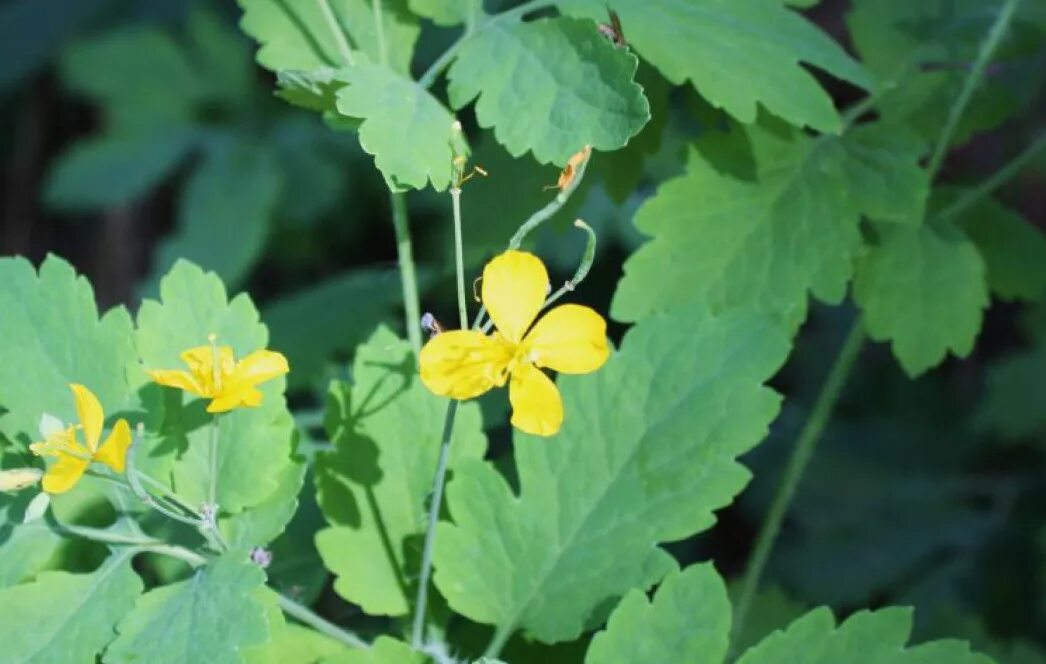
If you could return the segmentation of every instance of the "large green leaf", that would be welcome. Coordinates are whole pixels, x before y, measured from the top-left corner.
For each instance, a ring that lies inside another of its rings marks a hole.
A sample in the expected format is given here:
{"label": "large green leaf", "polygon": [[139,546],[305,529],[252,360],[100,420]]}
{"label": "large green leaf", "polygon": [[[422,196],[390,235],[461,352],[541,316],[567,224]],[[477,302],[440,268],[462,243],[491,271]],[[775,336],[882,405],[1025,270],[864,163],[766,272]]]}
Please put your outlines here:
{"label": "large green leaf", "polygon": [[[900,159],[869,159],[861,148],[863,135],[809,139],[789,130],[753,126],[723,141],[714,134],[691,154],[686,174],[668,182],[636,212],[635,227],[654,238],[628,259],[613,302],[612,315],[619,320],[635,321],[662,310],[699,302],[718,310],[740,305],[775,314],[795,328],[805,317],[808,292],[829,304],[841,301],[852,273],[853,255],[860,244],[859,213],[862,207],[893,216],[914,205],[880,201],[872,192],[893,196],[888,187],[875,185],[900,179],[898,174],[888,174]],[[850,183],[870,184],[861,194],[850,194]],[[750,152],[754,167],[745,159]]]}
{"label": "large green leaf", "polygon": [[616,47],[597,31],[589,20],[558,18],[525,23],[505,21],[492,23],[466,42],[448,74],[450,101],[458,109],[477,98],[476,116],[481,127],[493,127],[496,138],[516,157],[531,149],[538,162],[564,165],[569,157],[586,145],[609,152],[621,147],[644,126],[650,117],[650,108],[641,87],[633,81],[638,62],[634,54]]}
{"label": "large green leaf", "polygon": [[174,127],[127,135],[108,135],[90,138],[75,144],[61,156],[58,162],[49,173],[44,196],[48,206],[61,209],[89,209],[124,204],[145,193],[164,179],[179,165],[196,143],[196,134],[190,127]]}
{"label": "large green leaf", "polygon": [[213,664],[237,663],[242,661],[240,652],[243,648],[265,642],[269,638],[264,606],[258,595],[266,578],[259,567],[247,561],[245,554],[232,552],[198,570],[189,579],[151,590],[140,597],[131,613],[116,626],[120,636],[108,647],[104,660],[107,664],[120,664],[132,662],[149,662],[153,664],[194,664],[203,661]]}
{"label": "large green leaf", "polygon": [[674,572],[666,576],[651,602],[639,589],[632,590],[623,598],[609,618],[606,629],[593,638],[585,658],[586,664],[641,664],[676,661],[698,664],[721,664],[726,653],[730,634],[731,608],[725,585],[712,566],[706,563],[692,566],[681,572]]}
{"label": "large green leaf", "polygon": [[924,225],[919,227],[883,229],[883,236],[878,244],[871,247],[858,263],[854,283],[854,297],[864,313],[865,325],[870,336],[877,341],[890,341],[895,355],[903,368],[910,376],[916,376],[939,364],[949,351],[962,358],[969,353],[980,330],[984,310],[989,304],[984,263],[975,246],[959,232],[952,229]]}
{"label": "large green leaf", "polygon": [[142,589],[142,583],[131,567],[129,549],[113,555],[91,574],[71,574],[67,572],[43,572],[33,582],[0,590],[0,640],[3,644],[3,661],[12,663],[63,664],[70,662],[95,662],[97,656],[115,636],[114,627],[132,608]]}
{"label": "large green leaf", "polygon": [[[237,359],[266,346],[268,335],[249,296],[241,294],[229,301],[220,278],[190,263],[180,260],[160,283],[160,301],[144,300],[138,314],[137,342],[143,363],[150,369],[184,369],[180,353],[189,348],[208,344],[208,335],[215,334],[219,344],[232,346]],[[278,377],[259,386],[265,397],[260,407],[239,409],[219,416],[218,503],[224,512],[235,512],[262,503],[280,489],[278,485],[291,464],[293,422],[283,399],[284,379]],[[164,388],[167,409],[162,429],[145,443],[137,458],[140,464],[171,481],[176,492],[194,506],[206,501],[210,483],[209,440],[212,417],[205,412],[206,403],[196,396],[170,388]]]}
{"label": "large green leaf", "polygon": [[[327,567],[337,575],[334,590],[369,613],[379,615],[404,615],[415,593],[421,546],[426,526],[425,504],[436,468],[447,401],[431,394],[415,379],[414,358],[409,345],[382,327],[356,352],[352,386],[338,382],[332,386],[326,423],[336,450],[320,454],[317,459],[317,483],[320,505],[332,527],[318,533],[316,543]],[[452,440],[451,469],[459,467],[464,459],[481,459],[486,448],[479,408],[475,403],[459,407]]]}
{"label": "large green leaf", "polygon": [[804,18],[775,0],[573,0],[563,3],[567,11],[580,11],[599,20],[606,20],[606,6],[618,11],[627,43],[677,85],[689,80],[702,96],[743,123],[755,122],[758,104],[790,123],[829,132],[839,132],[843,126],[830,98],[811,73],[799,64],[803,62],[867,89],[873,80],[836,42]]}
{"label": "large green leaf", "polygon": [[344,69],[339,76],[348,84],[337,92],[337,110],[345,116],[362,119],[359,129],[360,144],[366,152],[375,156],[375,163],[393,188],[411,187],[422,190],[430,180],[436,190],[443,190],[450,184],[455,155],[467,155],[467,149],[453,115],[430,93],[412,80],[396,74],[385,67],[367,65]]}
{"label": "large green leaf", "polygon": [[371,0],[323,0],[331,9],[336,25],[328,24],[319,1],[238,0],[244,14],[240,25],[243,30],[261,44],[257,57],[258,63],[270,70],[312,70],[324,67],[339,67],[350,64],[338,44],[342,38],[348,46],[354,63],[383,63],[386,57],[390,66],[399,73],[408,74],[416,39],[420,31],[416,18],[407,9],[407,0],[381,0],[381,25],[377,23]]}
{"label": "large green leaf", "polygon": [[69,383],[82,383],[97,395],[108,416],[118,412],[125,416],[133,416],[139,402],[136,392],[146,379],[136,361],[131,318],[123,307],[114,309],[99,318],[91,285],[60,258],[49,256],[37,271],[23,258],[0,258],[0,336],[4,340],[0,347],[0,404],[6,412],[0,418],[0,432],[10,440],[25,444],[39,438],[38,425],[42,414],[46,412],[66,422],[76,422],[77,418]]}
{"label": "large green leaf", "polygon": [[477,622],[496,624],[502,634],[520,627],[539,640],[553,642],[572,639],[604,616],[608,600],[635,588],[647,588],[676,565],[658,543],[682,540],[713,525],[715,510],[729,503],[747,482],[749,474],[735,459],[761,440],[778,409],[779,396],[762,385],[779,367],[789,349],[784,332],[764,317],[748,312],[734,312],[718,317],[693,309],[643,321],[628,332],[621,349],[596,376],[560,376],[566,417],[561,433],[550,439],[516,435],[515,457],[520,489],[518,496],[490,464],[478,461],[461,462],[448,486],[448,504],[455,523],[440,523],[435,551],[436,583],[454,610]]}
{"label": "large green leaf", "polygon": [[177,231],[160,244],[150,280],[154,284],[179,259],[187,259],[217,273],[228,284],[236,284],[244,279],[264,248],[281,188],[282,175],[274,152],[265,145],[235,140],[214,145],[200,166],[193,173],[184,191],[180,205]]}
{"label": "large green leaf", "polygon": [[831,611],[826,608],[818,608],[793,623],[785,630],[776,632],[748,651],[738,660],[738,664],[779,664],[783,662],[798,664],[834,664],[843,662],[853,664],[994,664],[988,656],[971,653],[966,643],[948,640],[934,641],[909,648],[905,647],[912,627],[911,610],[891,607],[874,612],[863,611],[853,615],[837,627]]}

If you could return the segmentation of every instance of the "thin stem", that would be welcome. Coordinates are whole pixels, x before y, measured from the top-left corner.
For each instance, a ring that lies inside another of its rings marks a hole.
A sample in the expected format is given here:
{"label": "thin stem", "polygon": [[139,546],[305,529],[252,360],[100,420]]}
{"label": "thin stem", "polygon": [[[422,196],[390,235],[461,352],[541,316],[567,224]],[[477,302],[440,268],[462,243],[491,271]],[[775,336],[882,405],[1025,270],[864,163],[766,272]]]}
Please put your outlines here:
{"label": "thin stem", "polygon": [[343,30],[328,1],[329,0],[316,0],[320,10],[336,43],[345,64],[351,66],[355,66],[355,61]]}
{"label": "thin stem", "polygon": [[412,644],[415,649],[419,649],[423,646],[428,588],[431,572],[436,526],[440,513],[452,433],[458,404],[458,400],[451,400],[447,408],[433,489],[430,504],[419,579],[419,584],[415,607],[412,634]]}
{"label": "thin stem", "polygon": [[497,627],[494,635],[483,655],[486,658],[496,658],[500,653],[506,643],[514,631],[514,624],[504,624]]}
{"label": "thin stem", "polygon": [[455,248],[457,291],[459,320],[459,329],[467,329],[468,324],[467,309],[465,294],[463,247],[462,234],[462,224],[460,203],[461,189],[454,186],[450,191],[453,205]]}
{"label": "thin stem", "polygon": [[155,544],[144,545],[137,547],[140,550],[168,556],[181,560],[193,567],[201,567],[207,563],[207,558],[190,550],[180,546],[159,543]]}
{"label": "thin stem", "polygon": [[531,12],[558,4],[558,0],[533,0],[509,10],[490,17],[484,22],[467,29],[429,68],[421,77],[418,82],[422,87],[429,88],[442,72],[449,67],[458,52],[471,37],[485,29],[501,21],[519,17]]}
{"label": "thin stem", "polygon": [[928,164],[927,171],[932,181],[940,168],[959,122],[974,92],[981,81],[985,69],[1007,29],[1017,7],[1021,0],[1006,0],[980,48],[977,57],[964,82],[962,89],[951,107],[944,126],[939,136]]}
{"label": "thin stem", "polygon": [[162,544],[162,540],[135,535],[126,535],[96,528],[61,523],[49,512],[45,518],[48,524],[54,529],[67,534],[95,541],[119,545],[144,546],[150,546]]}
{"label": "thin stem", "polygon": [[381,0],[372,0],[372,4],[375,27],[375,31],[378,48],[380,63],[384,66],[388,66],[388,56],[385,39],[383,18],[382,13],[383,9]]}
{"label": "thin stem", "polygon": [[1020,172],[1023,167],[1041,150],[1046,146],[1046,133],[1043,133],[1022,152],[976,187],[969,190],[935,215],[938,220],[947,221],[957,216],[1000,187]]}
{"label": "thin stem", "polygon": [[518,249],[528,234],[554,215],[563,207],[580,184],[584,177],[588,164],[591,160],[591,155],[580,164],[575,176],[567,187],[560,191],[552,201],[536,212],[522,224],[511,238],[508,245],[508,249]]}
{"label": "thin stem", "polygon": [[741,633],[752,601],[760,583],[761,577],[790,504],[824,428],[829,419],[862,347],[865,337],[862,320],[858,318],[854,323],[845,341],[840,349],[803,428],[800,433],[767,516],[763,523],[747,566],[735,612],[733,630],[734,635]]}
{"label": "thin stem", "polygon": [[218,421],[218,416],[214,415],[210,426],[209,445],[209,474],[208,503],[217,511],[217,503],[218,463],[219,426]]}
{"label": "thin stem", "polygon": [[322,633],[343,643],[352,648],[369,650],[371,646],[355,634],[336,625],[324,619],[307,608],[282,594],[278,594],[278,603],[281,609],[287,614]]}
{"label": "thin stem", "polygon": [[415,268],[412,252],[412,246],[409,230],[405,194],[396,192],[390,192],[393,223],[396,237],[399,267],[406,322],[407,334],[416,359],[419,354],[421,347],[420,306]]}

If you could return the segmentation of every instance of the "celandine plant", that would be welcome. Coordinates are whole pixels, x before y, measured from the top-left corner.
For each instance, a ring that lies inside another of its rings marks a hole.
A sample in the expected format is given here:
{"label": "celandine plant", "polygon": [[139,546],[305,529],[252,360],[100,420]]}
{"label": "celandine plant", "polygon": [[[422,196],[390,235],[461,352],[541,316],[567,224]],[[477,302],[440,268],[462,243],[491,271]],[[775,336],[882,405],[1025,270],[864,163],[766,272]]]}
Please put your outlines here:
{"label": "celandine plant", "polygon": [[[990,294],[1038,296],[1007,268],[1014,240],[986,236],[972,211],[1046,144],[1041,135],[1001,171],[974,188],[938,187],[939,169],[951,145],[978,128],[965,111],[982,100],[986,69],[1015,24],[1044,30],[1040,17],[1014,0],[993,3],[967,53],[971,65],[928,80],[924,51],[904,48],[906,26],[929,10],[901,0],[854,2],[854,36],[863,64],[779,0],[533,0],[490,14],[479,0],[240,0],[243,30],[259,43],[258,63],[275,74],[280,98],[320,113],[333,131],[353,132],[388,184],[407,339],[382,325],[355,351],[349,379],[331,383],[324,422],[332,444],[306,455],[284,396],[288,360],[275,349],[249,295],[228,296],[220,276],[178,260],[133,317],[121,306],[99,315],[91,287],[62,260],[0,259],[0,422],[4,527],[0,534],[0,662],[359,663],[584,661],[590,664],[669,662],[982,664],[993,660],[952,639],[908,646],[913,617],[907,608],[859,609],[841,622],[824,606],[761,629],[751,617],[760,597],[761,578],[789,504],[866,337],[889,342],[903,370],[913,376],[973,347]],[[798,439],[746,570],[732,592],[711,562],[681,566],[664,546],[707,530],[750,480],[737,458],[764,440],[782,402],[767,384],[787,358],[811,297],[835,305],[845,300],[850,285],[857,314]],[[607,314],[588,306],[582,284],[597,254],[596,232],[581,219],[574,223],[587,241],[573,276],[557,285],[528,239],[564,208],[591,172],[611,180],[610,159],[643,160],[672,86],[688,86],[704,100],[702,130],[683,168],[640,205],[634,222],[649,238],[627,260]],[[549,164],[550,201],[525,220],[479,270],[467,265],[462,205],[474,177],[513,178],[470,163],[469,137],[484,128],[511,153]],[[405,193],[428,188],[450,194],[458,325],[421,311]],[[274,581],[281,558],[274,544],[313,489],[324,521],[314,546],[350,611],[315,605],[316,595]],[[479,396],[505,386],[511,408],[512,458],[489,461]],[[458,37],[419,78],[410,76],[415,43],[428,23],[458,29]],[[868,96],[841,114],[805,64],[862,89]],[[604,314],[630,326],[614,348]],[[470,320],[467,286],[474,276],[478,309]]]}

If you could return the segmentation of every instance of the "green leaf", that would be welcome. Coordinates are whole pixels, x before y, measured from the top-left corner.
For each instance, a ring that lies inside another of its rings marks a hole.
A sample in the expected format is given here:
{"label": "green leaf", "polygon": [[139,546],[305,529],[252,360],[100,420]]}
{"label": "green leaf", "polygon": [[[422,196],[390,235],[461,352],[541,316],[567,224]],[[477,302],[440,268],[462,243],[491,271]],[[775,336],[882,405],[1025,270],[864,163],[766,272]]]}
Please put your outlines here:
{"label": "green leaf", "polygon": [[0,495],[0,559],[0,589],[9,587],[25,581],[33,575],[47,567],[62,541],[62,537],[42,520],[38,520],[28,523],[23,523],[26,510],[30,501],[34,496],[27,491],[15,496]]}
{"label": "green leaf", "polygon": [[685,571],[669,573],[650,602],[639,589],[634,589],[623,598],[609,618],[606,629],[593,637],[585,658],[586,664],[646,664],[650,662],[684,661],[694,664],[722,664],[729,643],[731,608],[725,585],[710,563],[689,566]]}
{"label": "green leaf", "polygon": [[270,642],[251,649],[245,658],[246,664],[317,664],[337,661],[338,657],[347,653],[347,649],[343,644],[312,629],[291,623],[286,623],[272,630]]}
{"label": "green leaf", "polygon": [[256,87],[255,70],[252,55],[252,45],[241,33],[211,10],[204,7],[196,7],[189,15],[187,23],[187,40],[190,50],[189,55],[196,65],[206,87],[206,93],[211,99],[221,100],[230,108],[241,109],[254,99]]}
{"label": "green leaf", "polygon": [[[840,303],[852,272],[852,256],[860,244],[857,204],[848,197],[848,185],[842,165],[846,158],[836,138],[811,140],[791,132],[773,132],[754,126],[732,137],[724,159],[714,156],[715,142],[703,149],[709,156],[691,152],[687,173],[666,183],[636,212],[635,225],[640,232],[654,237],[627,260],[610,311],[621,321],[638,321],[658,311],[700,303],[717,311],[742,304],[780,317],[794,328],[805,318],[807,291],[825,302]],[[753,155],[755,174],[734,175],[719,161],[736,161],[750,150]]]}
{"label": "green leaf", "polygon": [[[231,346],[237,359],[267,346],[268,333],[248,295],[241,294],[229,301],[220,278],[190,263],[180,260],[160,283],[161,300],[144,300],[138,314],[137,342],[142,361],[147,369],[185,369],[179,354],[186,349],[207,344],[209,334],[216,334],[218,344]],[[238,409],[219,416],[217,501],[224,513],[232,513],[263,503],[276,493],[288,467],[296,463],[292,458],[293,422],[283,399],[284,379],[280,377],[258,386],[265,398],[259,407]],[[210,484],[209,441],[212,417],[205,412],[205,400],[172,388],[164,388],[166,411],[162,430],[145,441],[146,447],[137,456],[138,463],[156,475],[169,476],[178,495],[194,506],[206,502]]]}
{"label": "green leaf", "polygon": [[994,361],[988,366],[984,398],[977,414],[977,421],[980,426],[1007,440],[1018,440],[1030,437],[1046,428],[1046,348],[1040,347],[1012,354]]}
{"label": "green leaf", "polygon": [[321,67],[313,70],[281,70],[277,72],[277,96],[294,105],[311,110],[327,113],[334,111],[336,106],[336,92],[346,85],[339,71],[330,67]]}
{"label": "green leaf", "polygon": [[[806,608],[775,587],[771,587],[756,594],[751,603],[741,630],[733,635],[731,643],[734,651],[743,652],[772,632],[782,629],[806,612]],[[732,583],[729,588],[731,599],[736,598],[740,585]]]}
{"label": "green leaf", "polygon": [[738,664],[778,664],[785,661],[800,664],[835,664],[841,662],[855,664],[994,664],[987,656],[971,653],[966,643],[949,640],[934,641],[909,648],[905,648],[911,629],[911,613],[910,609],[888,608],[874,612],[862,611],[853,615],[837,627],[829,609],[821,607],[807,614],[793,623],[784,631],[776,632],[748,651],[738,660]]}
{"label": "green leaf", "polygon": [[125,204],[143,195],[163,181],[174,171],[196,144],[197,135],[191,127],[174,127],[140,134],[96,136],[76,143],[62,155],[47,177],[44,196],[48,206],[63,210],[93,209]]}
{"label": "green leaf", "polygon": [[455,129],[456,119],[436,98],[412,80],[398,75],[384,67],[368,65],[345,69],[340,76],[349,84],[337,92],[337,109],[343,115],[364,120],[359,127],[359,140],[364,151],[375,156],[375,162],[392,188],[411,187],[422,190],[430,180],[436,190],[445,190],[451,181],[453,160],[456,155],[467,155],[468,151],[460,131]]}
{"label": "green leaf", "polygon": [[718,317],[693,309],[643,321],[628,332],[620,350],[595,376],[559,376],[566,417],[562,431],[551,440],[517,434],[515,454],[520,490],[517,496],[489,462],[460,462],[448,487],[447,500],[454,523],[442,522],[438,527],[435,555],[435,582],[454,610],[476,622],[496,624],[502,633],[520,628],[543,642],[570,640],[602,619],[609,599],[652,584],[676,565],[658,543],[682,540],[713,525],[713,511],[728,504],[747,482],[749,474],[735,459],[761,440],[778,409],[779,396],[762,385],[780,366],[789,349],[784,333],[765,318],[749,312],[734,312]]}
{"label": "green leaf", "polygon": [[[1030,223],[1019,213],[991,198],[985,198],[960,213],[954,221],[976,245],[986,263],[988,284],[995,295],[1004,300],[1038,301],[1046,290],[1046,237],[1040,228]],[[963,190],[949,188],[940,195],[945,200],[956,198]]]}
{"label": "green leaf", "polygon": [[[421,31],[416,18],[407,9],[407,0],[381,0],[381,29],[379,33],[371,0],[327,0],[338,25],[332,26],[327,22],[318,2],[287,2],[283,0],[238,0],[244,12],[240,27],[262,45],[256,57],[260,65],[273,71],[292,69],[309,71],[322,67],[341,67],[350,63],[339,46],[339,38],[334,31],[338,30],[350,49],[353,62],[359,64],[387,62],[398,74],[408,74],[416,40]],[[382,44],[387,54],[382,53]]]}
{"label": "green leaf", "polygon": [[866,328],[870,336],[877,341],[890,341],[894,354],[907,374],[914,377],[939,364],[948,352],[964,358],[971,350],[981,327],[984,310],[989,304],[984,263],[975,246],[960,233],[948,228],[938,229],[926,225],[916,228],[884,229],[880,244],[871,247],[858,263],[854,283],[854,298],[863,311]]}
{"label": "green leaf", "polygon": [[678,86],[689,80],[700,95],[744,124],[756,121],[758,105],[791,123],[825,132],[839,132],[843,126],[829,95],[821,88],[814,76],[799,64],[805,63],[866,89],[871,87],[872,79],[837,43],[802,16],[782,6],[779,0],[611,0],[607,3],[591,0],[576,0],[566,3],[565,10],[581,12],[598,20],[606,20],[606,4],[618,12],[627,43]]}
{"label": "green leaf", "polygon": [[96,657],[115,636],[114,627],[131,609],[142,590],[142,582],[131,568],[129,548],[113,555],[91,574],[73,574],[66,572],[42,572],[33,582],[0,590],[0,640],[3,644],[4,661],[14,663],[39,663],[94,662]]}
{"label": "green leaf", "polygon": [[249,510],[232,515],[220,522],[221,527],[229,546],[233,548],[247,549],[266,545],[281,535],[295,514],[298,507],[298,497],[303,487],[306,470],[304,459],[298,458],[297,463],[285,466],[279,479],[277,488],[261,503]]}
{"label": "green leaf", "polygon": [[[413,356],[409,344],[382,327],[355,354],[352,385],[333,383],[329,398],[327,427],[336,450],[319,454],[315,465],[320,505],[332,527],[319,532],[315,543],[327,567],[337,575],[334,590],[372,615],[405,615],[414,596],[422,541],[427,526],[426,505],[436,467],[442,430],[448,402],[431,394],[416,379]],[[459,407],[451,445],[451,472],[467,459],[481,459],[487,447],[478,404],[466,404]]]}
{"label": "green leaf", "polygon": [[929,191],[929,177],[919,163],[925,152],[925,145],[918,136],[902,126],[893,126],[883,123],[861,124],[846,132],[841,143],[846,154],[843,164],[848,191],[864,214],[877,221],[891,221],[912,225],[922,224]]}
{"label": "green leaf", "polygon": [[23,258],[0,258],[0,335],[5,340],[0,346],[0,403],[6,411],[0,418],[0,433],[15,443],[27,444],[39,438],[38,425],[45,411],[65,422],[76,422],[77,418],[69,383],[82,383],[97,395],[107,415],[117,413],[134,418],[139,406],[137,391],[146,379],[136,360],[131,318],[123,307],[112,309],[99,319],[91,285],[62,259],[50,255],[37,271]]}
{"label": "green leaf", "polygon": [[[381,321],[387,319],[401,298],[398,273],[394,270],[371,268],[359,268],[336,275],[302,291],[291,293],[268,303],[264,308],[264,317],[270,327],[273,343],[286,354],[293,369],[288,378],[289,389],[302,388],[324,377],[324,369],[336,354],[346,355],[369,336]],[[347,302],[354,303],[352,316],[345,316],[342,305]]]}
{"label": "green leaf", "polygon": [[196,571],[193,576],[183,581],[151,590],[139,598],[132,612],[117,625],[119,636],[108,648],[104,661],[108,664],[135,662],[149,662],[153,664],[196,664],[203,659],[210,664],[239,663],[243,648],[265,642],[268,638],[265,607],[257,596],[264,583],[264,574],[259,567],[247,561],[244,554],[232,552]]}
{"label": "green leaf", "polygon": [[425,654],[414,650],[407,644],[387,636],[380,636],[375,641],[372,648],[368,650],[356,650],[348,651],[325,660],[324,664],[426,664],[431,661]]}
{"label": "green leaf", "polygon": [[448,26],[466,22],[470,16],[475,17],[482,15],[482,0],[408,0],[410,9],[416,14],[430,19],[438,25]]}
{"label": "green leaf", "polygon": [[448,73],[450,103],[460,109],[476,98],[476,118],[482,127],[493,127],[496,138],[516,157],[531,149],[538,162],[564,165],[569,157],[587,144],[598,150],[612,151],[625,145],[650,119],[650,108],[641,88],[633,79],[639,60],[625,49],[617,48],[597,31],[589,20],[558,18],[527,22],[493,22],[466,42]]}
{"label": "green leaf", "polygon": [[179,259],[188,259],[217,274],[230,285],[241,282],[262,253],[282,186],[282,176],[274,152],[265,145],[236,141],[215,145],[192,176],[183,192],[177,230],[160,245],[149,280],[153,285]]}

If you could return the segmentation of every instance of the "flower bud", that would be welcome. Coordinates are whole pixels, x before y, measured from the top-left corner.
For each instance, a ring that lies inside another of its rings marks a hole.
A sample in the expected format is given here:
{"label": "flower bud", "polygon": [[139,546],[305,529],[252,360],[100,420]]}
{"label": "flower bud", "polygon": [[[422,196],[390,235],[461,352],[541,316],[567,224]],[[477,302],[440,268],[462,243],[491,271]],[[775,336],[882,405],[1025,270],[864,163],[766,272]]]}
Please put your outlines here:
{"label": "flower bud", "polygon": [[42,479],[44,473],[40,469],[34,468],[19,468],[0,471],[0,491],[10,492],[20,490],[36,484]]}

